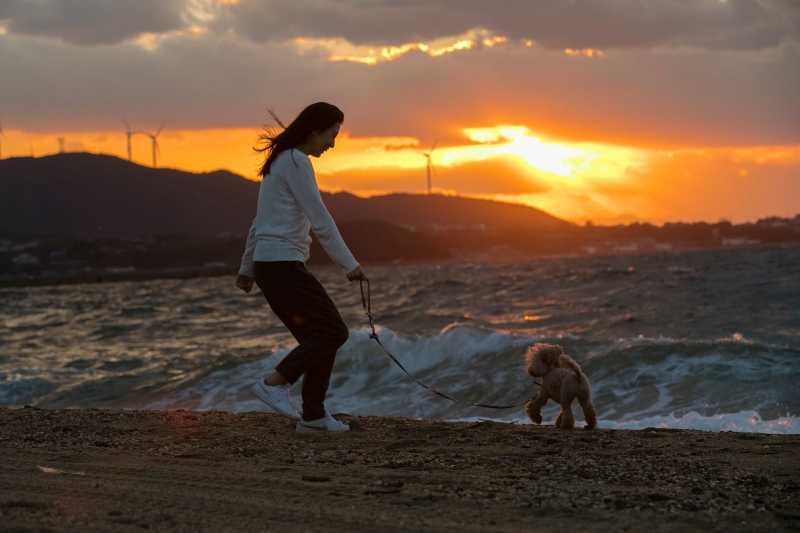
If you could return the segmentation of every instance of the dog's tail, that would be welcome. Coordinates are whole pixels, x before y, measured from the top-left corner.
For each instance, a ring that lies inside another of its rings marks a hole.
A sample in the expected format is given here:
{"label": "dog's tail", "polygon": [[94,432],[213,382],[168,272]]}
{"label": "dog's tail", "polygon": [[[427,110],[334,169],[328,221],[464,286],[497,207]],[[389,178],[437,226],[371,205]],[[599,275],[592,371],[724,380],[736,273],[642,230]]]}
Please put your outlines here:
{"label": "dog's tail", "polygon": [[581,378],[581,368],[579,364],[573,359],[567,355],[563,353],[559,355],[558,362],[560,367],[574,372],[579,382],[580,382]]}

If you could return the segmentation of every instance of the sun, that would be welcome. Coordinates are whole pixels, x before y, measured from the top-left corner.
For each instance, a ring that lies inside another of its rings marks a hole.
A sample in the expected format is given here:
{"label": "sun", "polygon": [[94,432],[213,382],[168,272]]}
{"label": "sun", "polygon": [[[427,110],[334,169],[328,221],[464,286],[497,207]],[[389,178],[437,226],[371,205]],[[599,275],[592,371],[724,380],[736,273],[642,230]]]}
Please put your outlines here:
{"label": "sun", "polygon": [[534,137],[523,136],[514,140],[505,147],[508,154],[515,155],[524,160],[529,166],[542,172],[562,177],[575,179],[580,168],[585,166],[598,156],[588,151],[555,144],[547,144]]}
{"label": "sun", "polygon": [[641,164],[642,155],[632,148],[605,145],[594,143],[567,143],[544,140],[539,136],[535,136],[526,126],[499,126],[488,128],[467,128],[462,131],[472,141],[479,144],[455,148],[442,155],[442,164],[457,164],[470,159],[483,159],[503,155],[517,156],[539,175],[576,180],[584,176],[614,178],[618,178],[624,175],[626,171]]}

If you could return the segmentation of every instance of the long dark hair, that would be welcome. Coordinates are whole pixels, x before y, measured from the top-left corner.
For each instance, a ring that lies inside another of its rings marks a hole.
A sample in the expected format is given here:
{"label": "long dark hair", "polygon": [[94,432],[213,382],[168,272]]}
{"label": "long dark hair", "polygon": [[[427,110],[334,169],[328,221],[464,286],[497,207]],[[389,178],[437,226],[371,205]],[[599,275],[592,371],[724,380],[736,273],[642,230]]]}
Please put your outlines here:
{"label": "long dark hair", "polygon": [[273,119],[283,130],[279,133],[272,127],[268,125],[263,126],[264,132],[259,135],[258,141],[261,146],[254,147],[254,152],[266,154],[266,159],[258,174],[263,177],[268,175],[272,164],[279,154],[288,149],[294,148],[307,140],[310,134],[315,131],[325,130],[337,123],[343,123],[344,115],[342,111],[334,105],[324,102],[318,102],[307,106],[287,127],[283,124],[274,111],[270,109],[269,113]]}

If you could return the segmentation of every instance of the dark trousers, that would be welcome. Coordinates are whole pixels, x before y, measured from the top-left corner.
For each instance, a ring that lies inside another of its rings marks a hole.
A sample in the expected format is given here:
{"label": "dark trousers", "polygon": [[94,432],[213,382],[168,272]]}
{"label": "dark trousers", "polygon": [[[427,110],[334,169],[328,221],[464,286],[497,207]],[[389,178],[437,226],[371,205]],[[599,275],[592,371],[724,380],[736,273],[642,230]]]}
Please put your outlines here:
{"label": "dark trousers", "polygon": [[315,420],[323,417],[325,413],[324,402],[337,350],[347,341],[349,331],[330,297],[320,283],[302,262],[296,261],[254,262],[254,278],[272,310],[289,330],[299,344],[274,369],[293,384],[305,374],[302,387],[303,415],[304,420]]}

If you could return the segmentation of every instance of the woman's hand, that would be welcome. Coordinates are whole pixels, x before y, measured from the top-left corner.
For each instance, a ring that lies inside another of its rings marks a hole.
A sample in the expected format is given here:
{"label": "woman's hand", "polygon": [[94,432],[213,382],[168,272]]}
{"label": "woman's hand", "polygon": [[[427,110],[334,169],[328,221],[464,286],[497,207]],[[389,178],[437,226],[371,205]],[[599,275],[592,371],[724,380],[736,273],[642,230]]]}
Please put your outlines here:
{"label": "woman's hand", "polygon": [[369,281],[366,275],[360,265],[353,270],[347,274],[347,279],[352,282],[357,280],[364,281]]}
{"label": "woman's hand", "polygon": [[254,279],[244,275],[240,274],[237,275],[235,283],[236,287],[242,290],[247,293],[250,293],[253,287]]}

